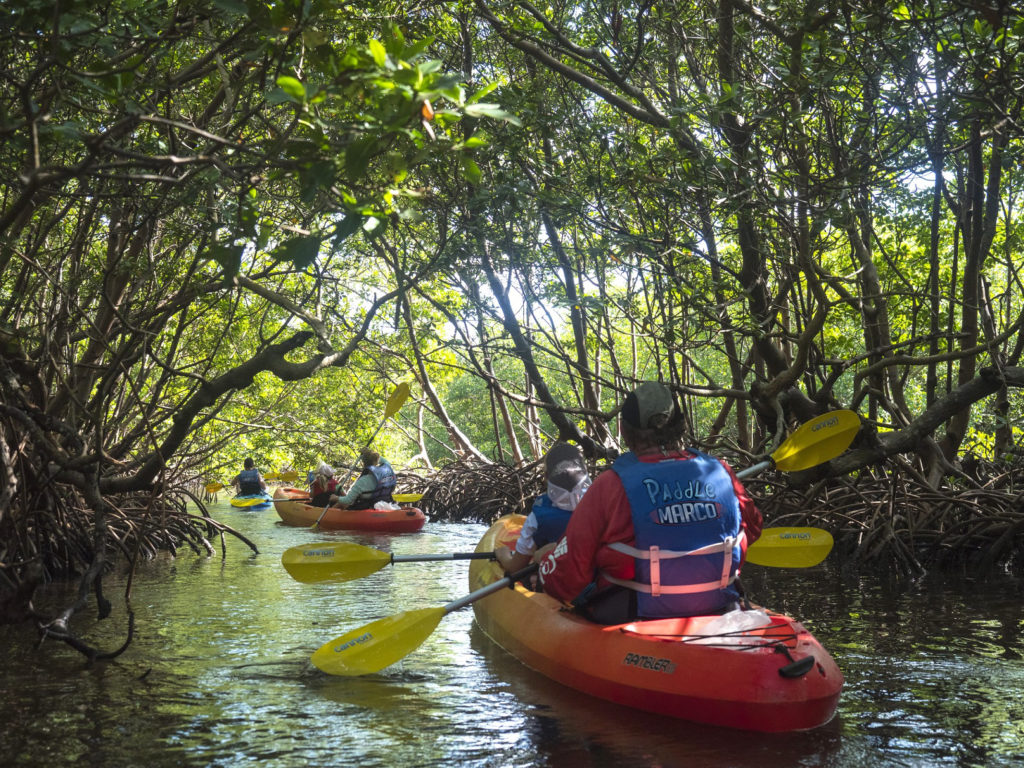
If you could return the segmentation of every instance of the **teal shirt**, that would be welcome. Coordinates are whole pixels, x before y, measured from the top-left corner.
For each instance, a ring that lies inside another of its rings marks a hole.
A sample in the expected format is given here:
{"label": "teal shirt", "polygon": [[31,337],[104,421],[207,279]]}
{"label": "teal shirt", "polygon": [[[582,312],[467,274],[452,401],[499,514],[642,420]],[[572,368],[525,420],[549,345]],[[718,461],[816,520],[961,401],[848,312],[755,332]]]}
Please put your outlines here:
{"label": "teal shirt", "polygon": [[[375,476],[371,473],[367,473],[360,476],[350,487],[347,493],[343,496],[339,498],[338,504],[344,507],[349,507],[360,495],[372,493],[377,488],[377,481]],[[380,458],[378,465],[391,466],[385,459]]]}

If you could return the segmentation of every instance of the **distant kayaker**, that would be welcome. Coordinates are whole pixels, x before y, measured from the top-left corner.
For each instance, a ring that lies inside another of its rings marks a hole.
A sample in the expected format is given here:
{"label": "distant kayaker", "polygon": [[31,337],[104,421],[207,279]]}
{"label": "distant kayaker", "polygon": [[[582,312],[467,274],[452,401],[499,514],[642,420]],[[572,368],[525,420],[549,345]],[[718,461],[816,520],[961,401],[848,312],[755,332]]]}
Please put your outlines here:
{"label": "distant kayaker", "polygon": [[547,544],[557,542],[564,533],[571,514],[591,484],[591,479],[582,454],[576,446],[563,442],[556,442],[546,454],[545,467],[547,491],[536,498],[522,528],[514,549],[501,545],[495,551],[496,559],[506,572],[510,573],[521,569],[530,563],[534,552]]}
{"label": "distant kayaker", "polygon": [[670,388],[658,382],[644,382],[626,396],[620,415],[620,434],[629,450],[615,461],[611,470],[598,476],[571,516],[565,535],[542,561],[540,571],[544,591],[559,599],[573,603],[588,619],[609,624],[635,619],[698,615],[721,612],[734,606],[740,598],[735,582],[748,545],[760,536],[763,516],[726,463],[695,450],[681,448],[684,422]]}
{"label": "distant kayaker", "polygon": [[232,479],[231,484],[235,486],[237,490],[237,495],[249,496],[250,495],[258,495],[266,491],[266,484],[262,476],[256,467],[253,458],[246,458],[244,461],[244,468]]}
{"label": "distant kayaker", "polygon": [[364,449],[359,456],[363,471],[344,496],[330,495],[330,501],[336,506],[346,508],[369,509],[379,502],[395,503],[392,494],[396,485],[396,476],[391,465],[376,452],[371,449]]}
{"label": "distant kayaker", "polygon": [[311,504],[315,506],[324,506],[328,504],[331,496],[337,488],[337,481],[334,475],[334,470],[325,462],[321,461],[316,471],[310,484]]}

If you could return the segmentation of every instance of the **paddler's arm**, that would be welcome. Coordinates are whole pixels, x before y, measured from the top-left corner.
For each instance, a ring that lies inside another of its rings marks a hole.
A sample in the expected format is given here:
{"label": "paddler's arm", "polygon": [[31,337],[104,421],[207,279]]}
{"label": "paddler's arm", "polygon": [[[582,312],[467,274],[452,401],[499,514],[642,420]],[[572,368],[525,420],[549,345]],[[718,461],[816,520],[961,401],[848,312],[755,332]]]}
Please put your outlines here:
{"label": "paddler's arm", "polygon": [[376,488],[376,479],[373,474],[368,473],[360,476],[350,487],[349,490],[344,496],[331,495],[331,501],[342,507],[349,507],[362,493],[372,493]]}
{"label": "paddler's arm", "polygon": [[[615,472],[607,471],[597,477],[570,517],[565,536],[559,541],[550,554],[541,561],[540,573],[545,592],[568,604],[595,580],[599,569],[611,566],[615,575],[632,578],[632,559],[606,549],[606,544],[616,541],[633,542],[632,520],[622,484]],[[620,573],[619,563],[613,565],[609,555],[622,560],[621,567],[628,568],[629,573]]]}
{"label": "paddler's arm", "polygon": [[499,545],[495,550],[496,559],[506,573],[510,574],[519,571],[538,558],[534,558],[535,542],[534,538],[538,523],[535,513],[531,511],[525,519],[514,549],[510,548],[506,545]]}
{"label": "paddler's arm", "polygon": [[742,549],[742,555],[745,561],[747,547],[755,542],[760,537],[763,526],[763,516],[756,504],[746,490],[742,482],[727,463],[722,462],[732,478],[733,488],[739,503],[742,524],[745,534],[745,539]]}

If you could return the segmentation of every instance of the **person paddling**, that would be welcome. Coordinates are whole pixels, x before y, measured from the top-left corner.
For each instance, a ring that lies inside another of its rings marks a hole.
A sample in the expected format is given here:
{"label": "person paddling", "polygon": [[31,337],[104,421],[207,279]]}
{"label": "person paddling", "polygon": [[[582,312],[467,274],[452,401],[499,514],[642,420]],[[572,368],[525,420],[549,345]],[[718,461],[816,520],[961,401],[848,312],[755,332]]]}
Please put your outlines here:
{"label": "person paddling", "polygon": [[325,462],[321,461],[310,483],[311,504],[320,507],[327,505],[331,496],[337,488],[337,481],[334,475],[334,470]]}
{"label": "person paddling", "polygon": [[258,495],[266,491],[266,484],[262,476],[256,467],[253,458],[245,458],[243,466],[245,468],[232,479],[231,484],[235,486],[237,490],[237,495],[248,496]]}
{"label": "person paddling", "polygon": [[496,548],[495,557],[507,573],[518,571],[529,564],[535,551],[550,543],[557,542],[564,533],[571,514],[591,484],[591,479],[581,452],[576,446],[563,442],[556,442],[547,453],[545,459],[545,471],[547,482],[547,491],[535,499],[531,510],[524,523],[514,549],[502,545]]}
{"label": "person paddling", "polygon": [[540,564],[540,575],[544,590],[562,601],[574,604],[582,615],[600,623],[615,624],[639,618],[679,617],[724,612],[736,605],[740,597],[735,581],[749,545],[759,537],[763,523],[761,513],[727,464],[693,449],[682,449],[683,420],[670,388],[658,382],[643,382],[626,396],[620,414],[620,434],[629,451],[616,459],[611,470],[598,476],[573,513],[564,536]]}
{"label": "person paddling", "polygon": [[366,509],[380,502],[395,503],[392,494],[396,485],[397,479],[392,466],[374,450],[368,448],[361,451],[360,458],[363,471],[344,496],[331,495],[330,500],[336,507]]}

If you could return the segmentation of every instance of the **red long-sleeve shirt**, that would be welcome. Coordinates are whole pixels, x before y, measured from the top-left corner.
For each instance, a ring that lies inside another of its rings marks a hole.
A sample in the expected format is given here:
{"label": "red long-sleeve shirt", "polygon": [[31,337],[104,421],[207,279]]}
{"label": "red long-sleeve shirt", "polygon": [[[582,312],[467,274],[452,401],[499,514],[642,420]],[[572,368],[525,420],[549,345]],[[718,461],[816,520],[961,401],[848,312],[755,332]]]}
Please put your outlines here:
{"label": "red long-sleeve shirt", "polygon": [[[598,571],[605,571],[618,578],[633,580],[635,560],[630,556],[608,548],[608,544],[620,542],[633,546],[635,542],[631,508],[620,478],[615,471],[605,471],[596,478],[572,514],[565,535],[551,553],[541,562],[540,573],[545,592],[565,602],[570,602],[597,577]],[[763,523],[762,515],[731,468],[722,462],[729,473],[740,505],[742,527],[746,534],[746,543],[743,547],[744,558],[746,547],[760,536]],[[654,462],[663,461],[666,456],[683,460],[693,458],[694,454],[687,451],[664,453],[657,451],[638,456],[641,461]]]}

